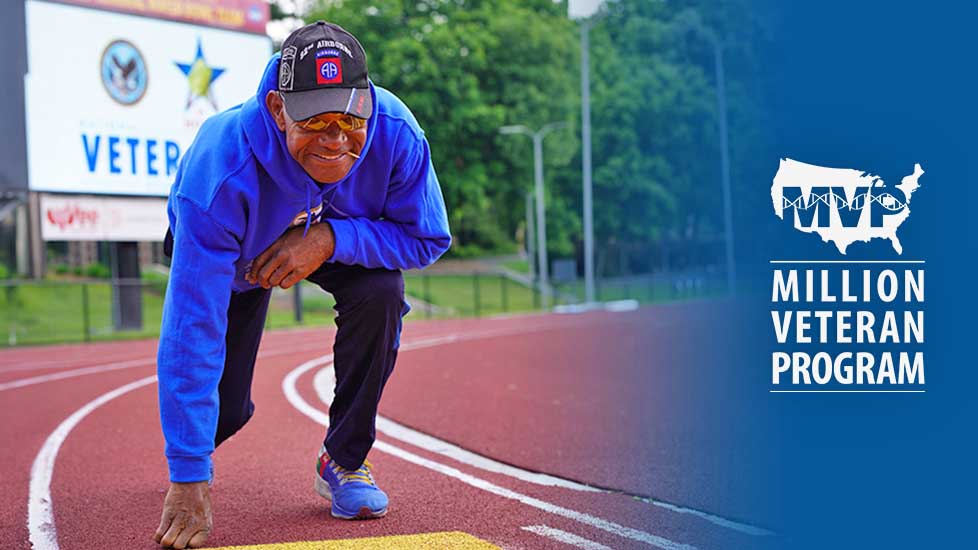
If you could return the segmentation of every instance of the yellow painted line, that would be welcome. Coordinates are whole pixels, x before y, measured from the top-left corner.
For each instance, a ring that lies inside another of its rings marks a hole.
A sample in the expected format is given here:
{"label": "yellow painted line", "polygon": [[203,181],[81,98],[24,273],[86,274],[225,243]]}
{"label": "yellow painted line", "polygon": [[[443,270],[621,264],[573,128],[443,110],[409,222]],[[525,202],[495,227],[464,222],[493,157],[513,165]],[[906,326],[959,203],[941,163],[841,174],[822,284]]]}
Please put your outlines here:
{"label": "yellow painted line", "polygon": [[422,548],[426,550],[501,550],[497,546],[463,532],[441,532],[435,533],[321,541],[310,541],[240,546],[216,548],[211,550],[403,550],[412,550]]}

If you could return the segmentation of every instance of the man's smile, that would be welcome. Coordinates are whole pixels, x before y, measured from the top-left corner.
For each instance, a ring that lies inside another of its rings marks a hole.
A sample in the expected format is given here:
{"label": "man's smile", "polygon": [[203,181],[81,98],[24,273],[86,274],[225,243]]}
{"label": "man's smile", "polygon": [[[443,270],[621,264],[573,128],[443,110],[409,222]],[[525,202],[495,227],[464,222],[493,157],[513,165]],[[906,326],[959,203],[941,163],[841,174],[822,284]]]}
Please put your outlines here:
{"label": "man's smile", "polygon": [[347,153],[345,152],[342,152],[334,154],[330,154],[322,153],[324,154],[310,153],[315,157],[320,160],[328,162],[334,162],[343,158]]}

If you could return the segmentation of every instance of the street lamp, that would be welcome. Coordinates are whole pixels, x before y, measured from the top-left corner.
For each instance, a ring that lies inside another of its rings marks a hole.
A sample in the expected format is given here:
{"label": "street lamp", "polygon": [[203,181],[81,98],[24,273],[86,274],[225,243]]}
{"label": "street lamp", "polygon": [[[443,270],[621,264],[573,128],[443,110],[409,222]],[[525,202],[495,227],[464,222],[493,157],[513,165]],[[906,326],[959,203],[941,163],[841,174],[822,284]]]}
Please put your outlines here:
{"label": "street lamp", "polygon": [[568,15],[572,19],[581,21],[581,68],[582,142],[582,209],[585,285],[585,303],[590,304],[595,302],[593,215],[592,194],[592,150],[591,135],[590,90],[589,31],[596,14],[605,0],[568,0]]}
{"label": "street lamp", "polygon": [[730,182],[727,119],[727,113],[723,59],[723,44],[714,31],[703,24],[697,12],[693,11],[688,11],[677,16],[677,30],[690,30],[698,34],[712,46],[714,56],[718,118],[718,129],[720,136],[722,190],[723,194],[728,293],[733,294],[736,288],[736,273],[734,261],[734,230],[733,230]]}
{"label": "street lamp", "polygon": [[524,235],[524,239],[526,243],[526,248],[528,264],[528,270],[531,283],[535,280],[535,276],[536,270],[534,266],[535,247],[534,243],[533,214],[533,192],[527,191],[525,196],[526,204],[526,230]]}
{"label": "street lamp", "polygon": [[523,125],[512,125],[499,128],[501,134],[507,135],[522,134],[532,138],[534,151],[534,174],[536,202],[536,232],[540,287],[543,298],[544,308],[549,307],[549,287],[546,245],[543,169],[543,160],[542,143],[545,136],[555,130],[566,126],[566,122],[552,122],[544,126],[535,132]]}

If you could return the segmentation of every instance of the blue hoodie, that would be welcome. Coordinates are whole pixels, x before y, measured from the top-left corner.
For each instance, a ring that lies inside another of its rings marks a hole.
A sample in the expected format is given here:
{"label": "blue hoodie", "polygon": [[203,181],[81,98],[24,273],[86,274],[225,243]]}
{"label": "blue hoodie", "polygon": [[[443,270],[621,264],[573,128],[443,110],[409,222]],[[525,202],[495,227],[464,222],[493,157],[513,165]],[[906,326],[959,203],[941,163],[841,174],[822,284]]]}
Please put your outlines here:
{"label": "blue hoodie", "polygon": [[169,283],[165,300],[158,355],[159,401],[171,482],[191,482],[208,480],[218,416],[218,385],[224,367],[227,311],[231,294],[257,288],[243,278],[252,261],[293,225],[314,223],[324,217],[335,233],[335,252],[328,261],[374,268],[402,269],[427,267],[449,248],[450,238],[445,207],[424,134],[408,108],[390,92],[370,84],[374,107],[361,156],[344,179],[334,184],[321,185],[312,180],[287,150],[284,132],[280,131],[265,104],[266,92],[276,88],[279,60],[277,53],[268,63],[256,96],[206,121],[183,158],[170,193],[168,211],[174,246]]}

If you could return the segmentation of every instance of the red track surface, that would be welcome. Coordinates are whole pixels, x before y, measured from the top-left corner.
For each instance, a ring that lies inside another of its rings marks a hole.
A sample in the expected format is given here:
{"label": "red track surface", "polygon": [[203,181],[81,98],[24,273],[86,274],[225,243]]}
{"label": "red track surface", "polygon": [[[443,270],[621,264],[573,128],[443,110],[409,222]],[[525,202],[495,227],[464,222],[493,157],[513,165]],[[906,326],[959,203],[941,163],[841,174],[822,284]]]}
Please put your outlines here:
{"label": "red track surface", "polygon": [[[642,495],[749,523],[759,521],[739,475],[744,457],[734,452],[740,426],[701,401],[702,375],[691,366],[706,364],[718,349],[688,345],[690,331],[701,329],[709,303],[643,309],[635,312],[408,323],[402,336],[403,351],[382,403],[381,415],[497,461],[621,492],[590,492],[540,485],[459,462],[417,445],[380,435],[378,439],[416,458],[408,459],[375,448],[371,455],[378,481],[392,498],[387,518],[363,523],[330,519],[327,506],[311,489],[315,455],[324,434],[323,427],[299,411],[283,394],[282,379],[302,363],[330,352],[333,330],[324,329],[266,333],[253,390],[257,414],[249,425],[216,452],[215,529],[208,545],[223,546],[462,530],[504,548],[573,548],[567,544],[521,529],[544,524],[613,548],[651,548],[665,540],[698,548],[771,547],[778,538],[748,534],[699,516],[640,501],[629,495]],[[150,549],[167,482],[154,383],[107,401],[73,428],[56,456],[51,489],[58,546],[64,550],[101,548]],[[48,436],[70,415],[104,393],[154,373],[155,341],[17,349],[0,352],[0,438],[4,441],[0,535],[3,548],[29,548],[28,507],[32,463]],[[313,389],[314,368],[298,378],[296,386],[302,399],[324,413],[327,409]],[[13,387],[9,383],[101,365],[110,369]],[[438,463],[461,473],[470,483],[418,463]],[[631,529],[632,538],[598,527],[603,520]],[[510,492],[510,498],[485,490],[486,483]],[[581,513],[571,519],[554,507]],[[458,340],[430,341],[438,336],[457,336]],[[428,342],[428,347],[410,349],[416,342]]]}

